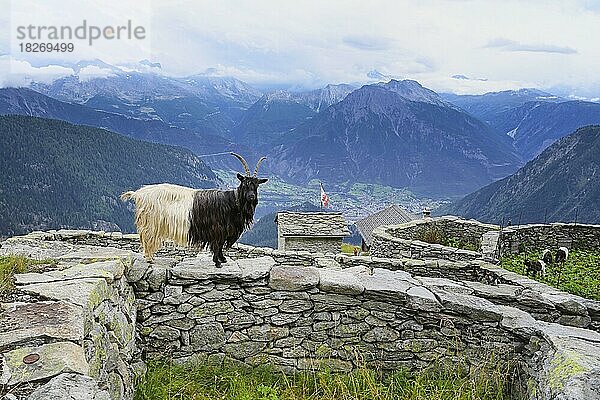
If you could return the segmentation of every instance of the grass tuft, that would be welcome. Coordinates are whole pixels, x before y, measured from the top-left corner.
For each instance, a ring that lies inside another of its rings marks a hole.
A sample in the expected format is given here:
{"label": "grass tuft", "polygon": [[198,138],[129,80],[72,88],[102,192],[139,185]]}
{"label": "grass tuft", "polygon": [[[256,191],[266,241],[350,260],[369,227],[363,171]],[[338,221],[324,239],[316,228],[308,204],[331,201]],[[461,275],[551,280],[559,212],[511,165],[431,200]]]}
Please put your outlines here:
{"label": "grass tuft", "polygon": [[[573,250],[569,252],[569,257],[563,265],[554,263],[546,267],[547,276],[543,277],[539,274],[529,277],[569,293],[590,299],[600,301],[600,250]],[[525,275],[525,267],[524,262],[526,258],[536,260],[541,258],[541,251],[530,251],[504,257],[501,261],[501,266],[506,269],[520,274]]]}
{"label": "grass tuft", "polygon": [[201,364],[179,365],[163,361],[150,362],[146,377],[137,385],[135,400],[282,400],[487,400],[498,400],[511,398],[508,388],[509,370],[496,364],[485,364],[471,368],[470,374],[468,366],[455,364],[446,367],[436,364],[414,375],[404,370],[384,375],[378,370],[365,367],[359,368],[348,374],[339,374],[326,371],[311,371],[288,375],[268,367],[247,368],[236,366],[225,366],[219,367]]}
{"label": "grass tuft", "polygon": [[39,265],[56,264],[56,260],[35,260],[22,256],[0,256],[0,296],[5,296],[13,292],[15,287],[14,284],[14,275],[27,272],[31,270],[33,266]]}

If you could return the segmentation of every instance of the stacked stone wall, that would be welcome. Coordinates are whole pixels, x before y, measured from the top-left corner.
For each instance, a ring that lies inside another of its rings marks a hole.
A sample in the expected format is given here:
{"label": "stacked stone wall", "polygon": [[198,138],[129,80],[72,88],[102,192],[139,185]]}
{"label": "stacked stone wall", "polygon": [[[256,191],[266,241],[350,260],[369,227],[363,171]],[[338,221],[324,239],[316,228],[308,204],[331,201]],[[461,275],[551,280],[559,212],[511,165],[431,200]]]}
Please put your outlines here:
{"label": "stacked stone wall", "polygon": [[505,228],[501,231],[497,250],[498,259],[508,255],[524,251],[549,249],[556,251],[560,246],[564,246],[570,249],[594,249],[600,247],[600,225],[569,224],[563,223],[553,223],[551,224],[538,224],[524,225],[516,227],[509,227]]}
{"label": "stacked stone wall", "polygon": [[[214,363],[230,362],[243,365],[271,364],[287,372],[324,368],[344,372],[363,364],[388,370],[400,368],[419,369],[435,361],[465,359],[474,366],[493,355],[519,366],[521,380],[513,382],[516,391],[524,390],[531,399],[571,398],[600,398],[597,382],[600,375],[600,336],[599,332],[600,304],[563,293],[482,261],[421,260],[317,254],[235,246],[223,268],[215,269],[209,253],[185,258],[188,249],[166,248],[169,257],[158,257],[152,265],[130,249],[136,246],[136,238],[100,233],[62,231],[33,234],[1,243],[0,254],[20,254],[38,258],[53,258],[70,267],[51,279],[61,283],[48,292],[46,278],[28,274],[16,276],[20,291],[43,301],[67,301],[64,288],[72,284],[84,285],[67,296],[81,305],[82,341],[78,348],[81,369],[71,362],[77,356],[66,355],[68,367],[40,380],[46,383],[31,394],[31,399],[45,398],[62,390],[87,389],[95,399],[131,399],[132,387],[123,377],[132,375],[137,357],[147,360],[165,356],[179,361],[196,360]],[[38,342],[26,338],[2,354],[4,364],[24,369],[22,355]],[[138,349],[130,341],[134,317]],[[49,357],[60,358],[58,352],[41,352]],[[15,313],[3,311],[2,318],[10,318]],[[134,296],[138,315],[131,307]],[[110,240],[115,247],[103,247]]]}
{"label": "stacked stone wall", "polygon": [[68,392],[75,387],[80,398],[99,399],[132,399],[134,392],[134,366],[137,356],[135,337],[136,306],[134,294],[124,275],[125,265],[121,260],[99,261],[83,257],[73,264],[73,257],[50,272],[20,274],[16,276],[16,289],[14,302],[3,303],[0,315],[0,344],[2,372],[0,388],[6,388],[16,399],[27,398],[31,400],[70,398]]}
{"label": "stacked stone wall", "polygon": [[[412,221],[404,224],[378,227],[373,231],[373,240],[370,251],[372,255],[380,257],[430,259],[441,259],[457,261],[465,261],[491,258],[481,253],[483,238],[486,233],[499,230],[498,226],[486,224],[473,220],[465,220],[455,217],[428,218]],[[462,249],[441,244],[430,243],[423,241],[428,236],[434,236],[438,239],[457,241],[464,246],[469,245],[478,251]]]}

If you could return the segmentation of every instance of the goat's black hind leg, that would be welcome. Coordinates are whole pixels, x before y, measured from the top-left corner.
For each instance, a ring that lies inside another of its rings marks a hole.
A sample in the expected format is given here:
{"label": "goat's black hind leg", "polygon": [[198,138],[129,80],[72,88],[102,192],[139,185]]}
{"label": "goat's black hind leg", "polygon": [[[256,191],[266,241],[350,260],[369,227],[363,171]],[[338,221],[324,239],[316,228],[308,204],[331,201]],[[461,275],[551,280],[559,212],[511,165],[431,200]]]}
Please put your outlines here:
{"label": "goat's black hind leg", "polygon": [[213,254],[213,262],[215,263],[215,267],[218,268],[222,267],[221,266],[221,261],[219,256],[220,254],[220,247],[214,246],[216,245],[211,245],[211,251]]}
{"label": "goat's black hind leg", "polygon": [[219,257],[218,257],[220,262],[222,263],[226,263],[227,261],[225,255],[224,257],[222,246],[221,249],[219,251]]}

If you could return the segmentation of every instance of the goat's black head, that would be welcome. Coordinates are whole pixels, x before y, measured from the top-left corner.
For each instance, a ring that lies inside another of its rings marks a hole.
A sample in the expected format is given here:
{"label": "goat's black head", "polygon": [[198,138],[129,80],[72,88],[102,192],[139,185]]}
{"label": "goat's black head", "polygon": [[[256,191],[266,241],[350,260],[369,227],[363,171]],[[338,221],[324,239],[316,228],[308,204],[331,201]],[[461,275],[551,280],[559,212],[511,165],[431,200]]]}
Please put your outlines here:
{"label": "goat's black head", "polygon": [[230,153],[238,158],[244,167],[246,174],[245,176],[238,173],[237,177],[240,182],[238,189],[238,197],[240,201],[251,206],[253,211],[258,202],[258,196],[257,194],[258,186],[268,181],[266,178],[258,178],[257,176],[260,165],[267,157],[262,157],[258,162],[254,171],[254,175],[250,175],[250,169],[244,158],[235,153]]}

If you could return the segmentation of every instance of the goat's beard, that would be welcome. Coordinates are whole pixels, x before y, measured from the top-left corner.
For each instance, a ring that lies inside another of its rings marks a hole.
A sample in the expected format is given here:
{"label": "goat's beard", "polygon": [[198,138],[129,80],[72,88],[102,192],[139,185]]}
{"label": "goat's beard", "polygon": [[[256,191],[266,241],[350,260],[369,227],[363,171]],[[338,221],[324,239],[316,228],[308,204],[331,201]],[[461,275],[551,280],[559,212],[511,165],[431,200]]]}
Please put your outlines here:
{"label": "goat's beard", "polygon": [[241,214],[243,219],[244,225],[245,228],[249,228],[252,225],[254,218],[255,209],[258,203],[257,201],[248,201],[241,204]]}

